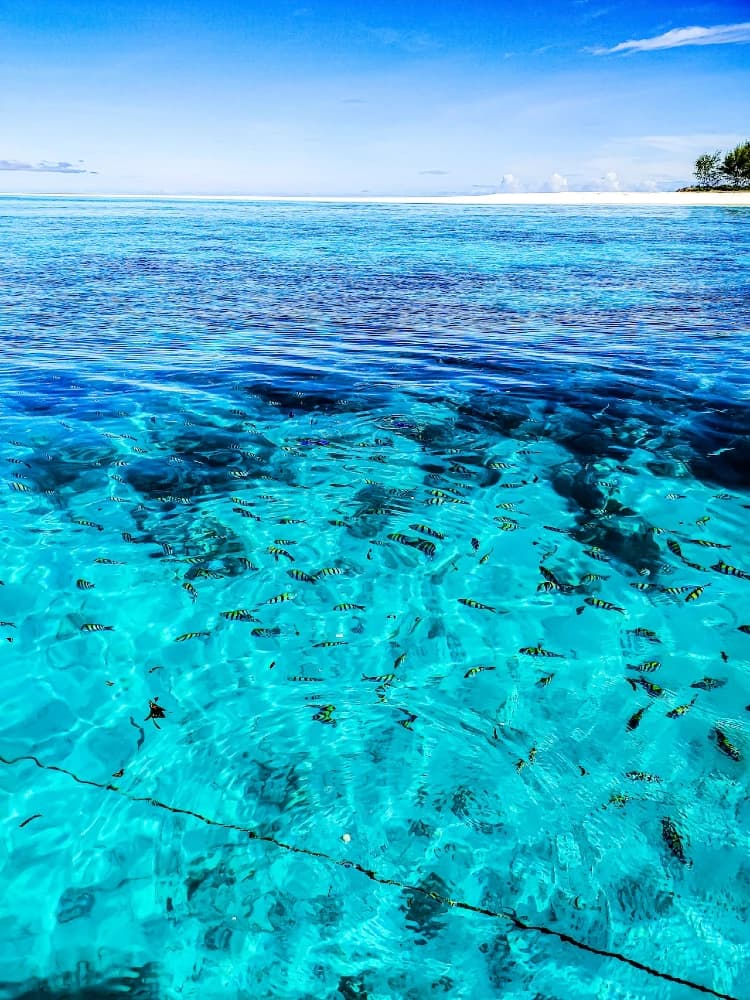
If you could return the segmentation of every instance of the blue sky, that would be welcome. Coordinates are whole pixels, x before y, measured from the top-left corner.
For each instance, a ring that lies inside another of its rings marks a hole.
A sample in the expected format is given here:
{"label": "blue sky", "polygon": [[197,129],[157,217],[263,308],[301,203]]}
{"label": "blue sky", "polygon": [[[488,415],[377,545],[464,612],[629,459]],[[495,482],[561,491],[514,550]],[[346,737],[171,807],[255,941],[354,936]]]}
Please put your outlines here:
{"label": "blue sky", "polygon": [[475,193],[496,190],[602,189],[671,189],[689,179],[695,155],[750,138],[750,0],[677,4],[663,0],[502,0],[349,2],[214,0],[211,4],[157,0],[1,0],[0,17],[0,190],[133,193],[388,194]]}

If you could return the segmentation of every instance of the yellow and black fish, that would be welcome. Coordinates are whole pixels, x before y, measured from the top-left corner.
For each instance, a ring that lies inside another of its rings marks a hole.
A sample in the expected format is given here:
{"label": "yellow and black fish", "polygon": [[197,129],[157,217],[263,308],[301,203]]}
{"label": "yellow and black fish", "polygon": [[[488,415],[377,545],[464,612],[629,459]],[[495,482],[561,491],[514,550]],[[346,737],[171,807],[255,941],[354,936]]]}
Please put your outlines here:
{"label": "yellow and black fish", "polygon": [[253,512],[243,507],[233,507],[233,511],[243,517],[253,519],[257,521],[261,521],[261,518],[253,513]]}
{"label": "yellow and black fish", "polygon": [[270,598],[262,603],[272,605],[287,602],[292,600],[295,598],[295,594],[291,592],[283,592]]}
{"label": "yellow and black fish", "polygon": [[663,838],[671,853],[683,864],[690,864],[685,854],[682,838],[674,824],[669,817],[664,817],[661,821]]}
{"label": "yellow and black fish", "polygon": [[294,518],[288,517],[284,517],[279,520],[279,524],[286,525],[304,524],[307,522],[303,519]]}
{"label": "yellow and black fish", "polygon": [[535,646],[522,647],[517,651],[522,654],[537,657],[564,658],[564,654],[556,653],[545,649],[540,645]]}
{"label": "yellow and black fish", "polygon": [[554,583],[550,581],[545,580],[538,584],[536,588],[538,592],[548,593],[555,592],[560,590],[559,586]]}
{"label": "yellow and black fish", "polygon": [[697,586],[688,593],[685,598],[685,602],[690,602],[698,599],[701,595],[706,587],[711,586],[708,583],[701,586]]}
{"label": "yellow and black fish", "polygon": [[296,676],[291,676],[287,679],[293,682],[322,682],[323,678],[319,677],[315,677],[306,675],[294,675]]}
{"label": "yellow and black fish", "polygon": [[336,725],[336,721],[333,717],[333,713],[337,706],[329,704],[320,707],[319,709],[313,717],[313,721],[318,721],[325,724]]}
{"label": "yellow and black fish", "polygon": [[542,687],[546,687],[551,682],[554,677],[554,673],[550,673],[541,677],[536,681],[536,685]]}
{"label": "yellow and black fish", "polygon": [[346,641],[340,640],[333,641],[329,640],[327,640],[312,644],[314,648],[331,648],[340,646],[348,644]]}
{"label": "yellow and black fish", "polygon": [[[627,802],[631,801],[630,797],[620,793],[613,793],[608,800],[608,804],[619,808],[623,808]],[[606,804],[603,808],[607,808]]]}
{"label": "yellow and black fish", "polygon": [[660,643],[660,640],[655,632],[649,629],[643,627],[639,627],[634,629],[628,630],[631,634],[641,638],[644,638],[653,643]]}
{"label": "yellow and black fish", "polygon": [[688,703],[676,707],[665,715],[669,718],[676,718],[680,717],[688,712],[696,700],[697,696],[694,696],[692,700]]}
{"label": "yellow and black fish", "polygon": [[493,671],[496,669],[494,665],[492,666],[487,665],[487,666],[481,665],[483,666],[476,666],[469,669],[465,672],[464,677],[465,678],[473,677],[482,672],[489,671]]}
{"label": "yellow and black fish", "polygon": [[258,567],[249,559],[245,557],[240,557],[239,560],[240,565],[246,570],[258,570]]}
{"label": "yellow and black fish", "polygon": [[314,584],[316,581],[315,577],[299,569],[294,568],[287,571],[287,574],[297,581]]}
{"label": "yellow and black fish", "polygon": [[738,762],[742,760],[742,756],[740,752],[730,741],[724,732],[716,726],[713,730],[713,734],[716,740],[718,748],[726,755]]}
{"label": "yellow and black fish", "polygon": [[343,575],[346,571],[340,567],[324,567],[314,574],[315,579],[331,576]]}
{"label": "yellow and black fish", "polygon": [[282,548],[272,545],[267,548],[268,552],[273,555],[277,562],[279,556],[283,556],[293,562],[295,561],[293,556],[289,552]]}
{"label": "yellow and black fish", "polygon": [[444,534],[426,525],[419,523],[409,524],[410,529],[435,538],[442,540],[446,537]]}
{"label": "yellow and black fish", "polygon": [[458,598],[458,602],[467,607],[474,609],[488,611],[494,613],[496,612],[496,608],[491,606],[486,605],[470,598]]}
{"label": "yellow and black fish", "polygon": [[705,539],[687,539],[686,543],[704,547],[728,550],[731,546]]}
{"label": "yellow and black fish", "polygon": [[609,557],[602,550],[602,549],[596,546],[593,546],[585,551],[585,554],[596,560],[600,561],[609,562]]}
{"label": "yellow and black fish", "polygon": [[623,614],[625,614],[625,610],[620,607],[603,600],[597,597],[589,597],[584,597],[584,603],[599,609],[613,611]]}
{"label": "yellow and black fish", "polygon": [[31,487],[24,483],[17,480],[10,483],[11,489],[17,492],[32,492]]}
{"label": "yellow and black fish", "polygon": [[640,771],[629,771],[624,775],[629,779],[633,781],[640,781],[650,783],[661,783],[661,778],[651,773]]}
{"label": "yellow and black fish", "polygon": [[385,687],[396,679],[396,674],[379,674],[375,677],[370,677],[366,674],[362,674],[362,681],[370,681],[374,684],[381,684]]}
{"label": "yellow and black fish", "polygon": [[593,582],[609,580],[609,576],[595,573],[586,573],[581,579],[581,585],[585,585],[589,584]]}
{"label": "yellow and black fish", "polygon": [[74,518],[73,523],[83,526],[90,527],[94,528],[100,531],[104,530],[102,525],[96,522],[91,521],[83,518]]}
{"label": "yellow and black fish", "polygon": [[364,611],[366,607],[353,603],[345,602],[334,605],[333,610],[336,611],[344,611],[357,610]]}
{"label": "yellow and black fish", "polygon": [[635,712],[629,719],[626,725],[626,729],[629,731],[633,731],[638,727],[645,712],[652,706],[646,705]]}
{"label": "yellow and black fish", "polygon": [[248,609],[233,609],[226,611],[220,612],[220,616],[231,621],[257,622],[259,621]]}
{"label": "yellow and black fish", "polygon": [[230,498],[230,499],[233,504],[245,507],[253,506],[253,502],[234,496]]}
{"label": "yellow and black fish", "polygon": [[493,550],[490,551],[481,556],[479,560],[479,565],[483,565],[487,563],[491,555]]}
{"label": "yellow and black fish", "polygon": [[76,581],[76,585],[78,589],[83,590],[87,590],[94,589],[95,585],[89,581],[82,578]]}
{"label": "yellow and black fish", "polygon": [[393,665],[393,669],[396,670],[403,664],[406,659],[408,654],[405,651],[396,658]]}
{"label": "yellow and black fish", "polygon": [[81,626],[80,631],[88,633],[94,632],[113,631],[115,627],[96,623],[86,623]]}
{"label": "yellow and black fish", "polygon": [[126,565],[123,561],[114,560],[104,557],[98,557],[93,561],[97,564],[104,565]]}
{"label": "yellow and black fish", "polygon": [[709,677],[705,677],[691,684],[689,687],[708,691],[723,687],[726,683],[726,679],[717,679]]}
{"label": "yellow and black fish", "polygon": [[251,636],[265,638],[274,637],[281,634],[281,629],[277,627],[269,628],[258,627],[251,630]]}
{"label": "yellow and black fish", "polygon": [[187,581],[182,584],[182,588],[187,592],[194,602],[198,597],[198,592],[197,590],[190,581]]}
{"label": "yellow and black fish", "polygon": [[182,634],[175,638],[174,642],[183,642],[192,639],[200,637],[209,637],[211,632],[205,631],[193,631]]}
{"label": "yellow and black fish", "polygon": [[626,680],[635,691],[637,685],[643,688],[650,697],[661,697],[664,693],[664,689],[660,686],[649,681],[645,678],[640,676],[636,678],[627,677]]}
{"label": "yellow and black fish", "polygon": [[750,580],[750,574],[720,560],[717,564],[713,565],[711,569],[726,575],[734,576],[741,579]]}
{"label": "yellow and black fish", "polygon": [[628,664],[626,665],[628,669],[635,670],[641,672],[652,672],[656,670],[661,666],[660,661],[652,660],[648,660],[638,664]]}

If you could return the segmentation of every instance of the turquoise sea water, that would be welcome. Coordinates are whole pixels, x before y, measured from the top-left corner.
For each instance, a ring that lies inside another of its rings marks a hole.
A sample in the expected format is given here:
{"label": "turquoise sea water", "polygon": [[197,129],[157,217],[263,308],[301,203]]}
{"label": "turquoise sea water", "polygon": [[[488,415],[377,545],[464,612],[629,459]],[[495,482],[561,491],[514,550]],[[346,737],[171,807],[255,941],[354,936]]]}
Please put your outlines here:
{"label": "turquoise sea water", "polygon": [[0,997],[283,998],[684,998],[707,994],[750,997],[748,760],[750,756],[750,209],[611,210],[59,200],[0,198],[0,536],[2,850],[0,854]]}

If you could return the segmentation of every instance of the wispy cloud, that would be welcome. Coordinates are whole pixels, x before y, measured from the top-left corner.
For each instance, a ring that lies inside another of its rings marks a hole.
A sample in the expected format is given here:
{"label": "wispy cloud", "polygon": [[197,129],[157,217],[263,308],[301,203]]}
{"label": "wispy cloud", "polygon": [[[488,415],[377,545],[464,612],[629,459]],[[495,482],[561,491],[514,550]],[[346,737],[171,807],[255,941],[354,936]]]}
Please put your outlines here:
{"label": "wispy cloud", "polygon": [[439,169],[427,169],[419,171],[419,175],[442,176],[446,176],[449,172],[445,170]]}
{"label": "wispy cloud", "polygon": [[432,35],[419,31],[399,30],[387,27],[368,27],[366,31],[370,38],[386,46],[400,49],[408,53],[419,53],[442,47],[442,43]]}
{"label": "wispy cloud", "polygon": [[50,162],[46,161],[42,161],[38,163],[32,163],[15,160],[0,160],[0,171],[50,172],[53,173],[78,174],[95,173],[94,171],[89,171],[84,167],[80,165],[80,160],[78,165],[65,161]]}
{"label": "wispy cloud", "polygon": [[673,29],[660,35],[645,38],[624,41],[611,48],[597,48],[590,51],[598,55],[624,52],[649,51],[693,45],[705,45],[746,43],[750,42],[750,21],[735,24],[707,27],[695,26]]}

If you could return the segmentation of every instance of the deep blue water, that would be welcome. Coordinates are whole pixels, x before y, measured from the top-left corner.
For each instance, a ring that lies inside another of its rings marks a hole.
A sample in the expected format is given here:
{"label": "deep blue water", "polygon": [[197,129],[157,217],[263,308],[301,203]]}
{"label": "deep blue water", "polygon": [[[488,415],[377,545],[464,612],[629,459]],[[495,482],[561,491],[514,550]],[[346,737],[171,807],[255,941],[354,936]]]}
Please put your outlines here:
{"label": "deep blue water", "polygon": [[299,998],[682,998],[705,995],[669,976],[733,997],[750,996],[748,759],[750,755],[750,209],[562,209],[116,201],[0,198],[0,452],[5,484],[0,495],[0,639],[2,643],[0,997]]}

